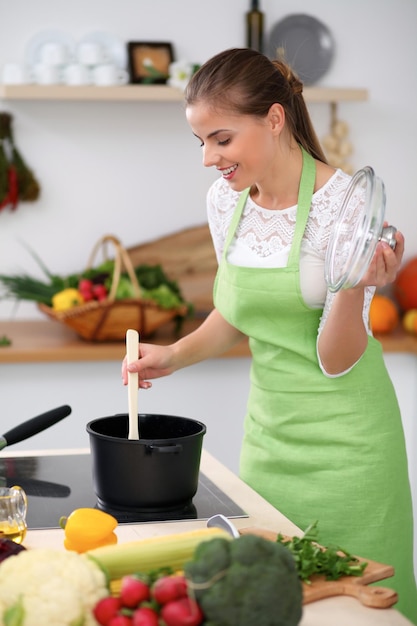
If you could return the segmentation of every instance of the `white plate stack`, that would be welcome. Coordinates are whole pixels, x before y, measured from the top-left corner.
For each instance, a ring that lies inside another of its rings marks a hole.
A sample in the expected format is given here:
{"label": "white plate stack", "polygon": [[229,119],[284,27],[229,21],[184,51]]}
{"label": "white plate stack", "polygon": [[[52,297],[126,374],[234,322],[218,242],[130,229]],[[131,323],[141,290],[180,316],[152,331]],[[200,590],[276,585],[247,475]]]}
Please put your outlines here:
{"label": "white plate stack", "polygon": [[129,77],[127,70],[127,52],[125,44],[116,37],[110,34],[102,32],[93,32],[86,35],[77,43],[71,36],[64,32],[47,30],[37,33],[27,44],[24,61],[6,63],[2,69],[2,84],[14,84],[63,85],[73,86],[86,85],[105,86],[127,84]]}

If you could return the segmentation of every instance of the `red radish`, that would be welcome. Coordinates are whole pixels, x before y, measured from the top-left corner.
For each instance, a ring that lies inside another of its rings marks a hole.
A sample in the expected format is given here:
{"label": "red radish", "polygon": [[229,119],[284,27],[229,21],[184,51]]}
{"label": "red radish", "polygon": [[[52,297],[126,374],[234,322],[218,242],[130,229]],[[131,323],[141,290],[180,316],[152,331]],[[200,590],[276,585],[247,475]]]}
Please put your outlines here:
{"label": "red radish", "polygon": [[106,287],[102,284],[97,284],[92,286],[92,292],[95,298],[100,301],[106,299],[107,295],[107,291]]}
{"label": "red radish", "polygon": [[152,608],[146,607],[140,607],[133,613],[132,620],[132,626],[158,626],[159,622],[158,614]]}
{"label": "red radish", "polygon": [[89,292],[87,291],[92,291],[93,283],[91,280],[87,279],[80,279],[78,286],[78,290],[80,291],[84,291]]}
{"label": "red radish", "polygon": [[108,621],[108,626],[132,626],[132,619],[126,615],[120,614],[112,618],[111,619],[109,623]]}
{"label": "red radish", "polygon": [[108,626],[112,618],[116,616],[118,612],[121,607],[121,603],[119,598],[109,596],[101,599],[97,602],[93,610],[94,617],[101,626]]}
{"label": "red radish", "polygon": [[161,616],[166,625],[167,626],[199,626],[203,621],[204,616],[201,609],[194,599],[187,597],[183,597],[176,600],[169,602],[162,607],[161,612]]}
{"label": "red radish", "polygon": [[78,285],[78,289],[83,297],[84,301],[86,302],[90,301],[94,299],[93,288],[93,284],[91,280],[87,279],[81,279]]}
{"label": "red radish", "polygon": [[120,594],[120,599],[123,606],[131,608],[136,608],[140,603],[150,599],[150,588],[145,582],[134,576],[124,576],[122,579]]}
{"label": "red radish", "polygon": [[158,604],[164,605],[166,603],[179,598],[187,596],[187,582],[184,576],[178,575],[171,575],[169,576],[165,576],[157,579],[152,588],[152,595]]}

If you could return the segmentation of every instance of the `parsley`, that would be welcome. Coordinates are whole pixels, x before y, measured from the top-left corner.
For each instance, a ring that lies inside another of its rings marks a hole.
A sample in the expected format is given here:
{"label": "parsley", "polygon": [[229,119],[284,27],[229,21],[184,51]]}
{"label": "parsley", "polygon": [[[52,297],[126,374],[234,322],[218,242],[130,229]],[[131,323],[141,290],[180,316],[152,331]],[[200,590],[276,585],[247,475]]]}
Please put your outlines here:
{"label": "parsley", "polygon": [[328,580],[336,580],[343,576],[361,576],[367,564],[366,562],[359,562],[358,558],[336,546],[323,547],[317,543],[318,539],[317,521],[308,526],[302,537],[293,537],[289,539],[278,533],[277,542],[281,543],[289,549],[294,558],[298,574],[302,581],[311,584],[310,577],[315,574],[322,575]]}
{"label": "parsley", "polygon": [[4,336],[0,336],[0,347],[6,346],[10,346],[12,342],[11,341],[6,335],[2,335]]}

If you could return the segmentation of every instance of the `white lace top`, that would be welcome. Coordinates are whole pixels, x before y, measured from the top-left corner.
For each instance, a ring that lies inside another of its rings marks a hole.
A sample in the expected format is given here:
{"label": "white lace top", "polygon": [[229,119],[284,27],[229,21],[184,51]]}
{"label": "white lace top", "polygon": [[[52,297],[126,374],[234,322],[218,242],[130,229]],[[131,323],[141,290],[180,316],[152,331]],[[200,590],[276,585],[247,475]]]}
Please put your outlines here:
{"label": "white lace top", "polygon": [[[300,267],[301,292],[307,305],[313,308],[324,308],[318,331],[318,337],[329,314],[335,294],[328,290],[324,276],[324,263],[330,236],[345,192],[351,178],[339,168],[324,186],[314,193],[311,208],[301,246]],[[295,227],[297,209],[296,205],[283,210],[270,210],[257,205],[249,196],[245,206],[233,240],[229,248],[227,259],[231,264],[249,267],[286,267]],[[220,261],[229,226],[239,198],[239,193],[234,191],[221,176],[211,186],[207,195],[208,222],[218,261]],[[367,333],[371,334],[369,327],[369,308],[375,288],[368,287],[365,292],[363,319]]]}

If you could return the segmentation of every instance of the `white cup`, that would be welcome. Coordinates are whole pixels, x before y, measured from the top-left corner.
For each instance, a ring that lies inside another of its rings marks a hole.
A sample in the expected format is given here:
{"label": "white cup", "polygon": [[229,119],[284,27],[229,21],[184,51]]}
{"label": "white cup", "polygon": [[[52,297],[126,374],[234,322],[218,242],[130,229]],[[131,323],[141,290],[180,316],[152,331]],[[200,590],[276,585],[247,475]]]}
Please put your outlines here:
{"label": "white cup", "polygon": [[40,50],[40,61],[43,65],[54,66],[60,66],[64,65],[69,62],[70,58],[69,50],[65,44],[58,42],[48,42],[43,45]]}
{"label": "white cup", "polygon": [[123,69],[111,64],[103,64],[97,66],[93,68],[92,73],[93,79],[93,83],[98,86],[119,85],[127,83],[129,78],[128,72]]}
{"label": "white cup", "polygon": [[92,83],[92,78],[90,69],[85,65],[74,63],[76,64],[71,64],[64,68],[63,72],[65,84],[74,86],[77,85],[87,85]]}
{"label": "white cup", "polygon": [[34,76],[32,71],[27,66],[17,63],[12,62],[4,64],[2,71],[2,80],[3,84],[17,85],[20,84],[29,84],[34,82]]}
{"label": "white cup", "polygon": [[79,44],[77,51],[77,58],[78,62],[84,65],[90,66],[94,66],[107,63],[111,60],[105,48],[101,45],[99,43],[86,41]]}
{"label": "white cup", "polygon": [[63,75],[62,68],[58,66],[54,65],[48,65],[41,63],[36,64],[34,69],[35,75],[35,80],[37,84],[45,85],[60,84],[63,82]]}

